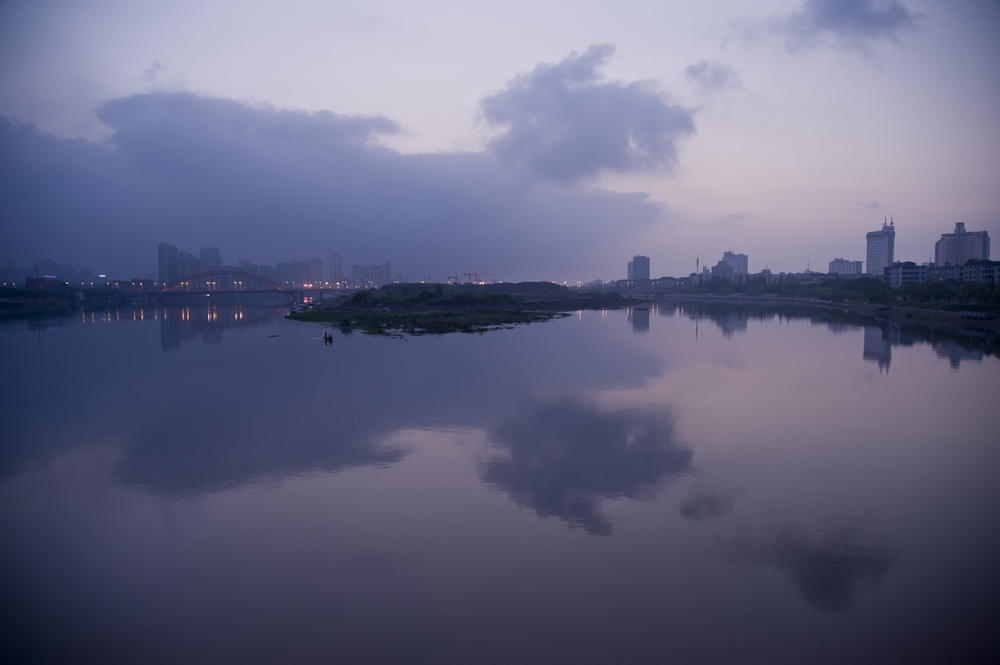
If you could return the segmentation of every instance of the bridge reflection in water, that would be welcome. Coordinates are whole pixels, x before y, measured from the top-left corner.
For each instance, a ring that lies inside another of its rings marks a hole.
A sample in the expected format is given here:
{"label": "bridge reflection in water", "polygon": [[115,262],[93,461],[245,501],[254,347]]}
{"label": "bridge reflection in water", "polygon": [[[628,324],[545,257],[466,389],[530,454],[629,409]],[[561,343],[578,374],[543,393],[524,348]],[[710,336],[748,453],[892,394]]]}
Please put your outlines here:
{"label": "bridge reflection in water", "polygon": [[206,344],[221,343],[224,331],[233,328],[257,326],[282,315],[288,310],[286,306],[250,306],[234,305],[226,306],[203,305],[199,306],[158,308],[157,313],[160,323],[160,333],[161,349],[166,352],[174,350],[198,337]]}

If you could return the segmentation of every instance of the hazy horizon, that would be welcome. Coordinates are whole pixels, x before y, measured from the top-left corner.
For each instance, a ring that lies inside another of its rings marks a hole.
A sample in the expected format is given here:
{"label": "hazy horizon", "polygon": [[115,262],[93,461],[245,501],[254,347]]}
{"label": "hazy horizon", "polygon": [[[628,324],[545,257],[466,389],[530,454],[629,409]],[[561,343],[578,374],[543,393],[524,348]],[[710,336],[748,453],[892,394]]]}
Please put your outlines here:
{"label": "hazy horizon", "polygon": [[196,253],[200,247],[219,246],[227,263],[268,263],[341,254],[344,265],[391,262],[394,273],[436,279],[470,268],[509,281],[540,279],[569,282],[621,278],[632,254],[650,255],[653,275],[688,275],[696,259],[711,267],[726,250],[749,254],[749,271],[824,271],[832,258],[864,260],[864,237],[890,215],[896,223],[896,259],[926,262],[938,237],[963,221],[968,229],[1000,236],[1000,82],[992,71],[1000,56],[1000,3],[985,0],[938,4],[913,0],[807,0],[747,3],[604,3],[429,3],[201,3],[11,2],[0,4],[0,261],[26,266],[46,258],[126,278],[154,272],[159,241]]}

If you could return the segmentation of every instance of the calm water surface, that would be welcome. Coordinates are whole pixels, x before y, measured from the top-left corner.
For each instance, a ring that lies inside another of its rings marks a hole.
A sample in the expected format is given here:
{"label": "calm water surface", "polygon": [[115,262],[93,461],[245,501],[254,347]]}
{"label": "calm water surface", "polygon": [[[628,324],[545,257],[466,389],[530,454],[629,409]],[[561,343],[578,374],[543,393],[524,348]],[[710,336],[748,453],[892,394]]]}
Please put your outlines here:
{"label": "calm water surface", "polygon": [[71,318],[0,323],[0,658],[5,662],[199,663],[937,663],[996,662],[1000,654],[1000,362],[978,342],[759,310],[660,308],[594,313],[487,334],[393,339],[341,335],[325,348],[317,325],[284,321],[281,310],[237,308],[103,311]]}

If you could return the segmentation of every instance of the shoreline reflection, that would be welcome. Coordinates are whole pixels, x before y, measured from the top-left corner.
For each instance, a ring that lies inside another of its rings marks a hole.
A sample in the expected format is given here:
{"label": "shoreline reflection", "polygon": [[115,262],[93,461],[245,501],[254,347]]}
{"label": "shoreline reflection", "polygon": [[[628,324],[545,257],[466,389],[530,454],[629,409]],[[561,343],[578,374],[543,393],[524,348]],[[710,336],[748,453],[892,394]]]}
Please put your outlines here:
{"label": "shoreline reflection", "polygon": [[226,306],[205,305],[185,307],[164,307],[157,310],[160,327],[161,350],[165,352],[176,350],[182,345],[200,336],[204,344],[217,344],[222,342],[223,331],[232,328],[257,326],[282,315],[287,311],[287,307],[261,306]]}

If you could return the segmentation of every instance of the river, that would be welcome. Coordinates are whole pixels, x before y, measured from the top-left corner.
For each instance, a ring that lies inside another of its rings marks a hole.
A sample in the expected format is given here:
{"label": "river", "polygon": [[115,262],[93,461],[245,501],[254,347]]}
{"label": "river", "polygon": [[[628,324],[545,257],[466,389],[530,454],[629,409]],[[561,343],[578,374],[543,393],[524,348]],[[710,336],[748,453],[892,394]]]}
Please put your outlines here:
{"label": "river", "polygon": [[286,321],[282,309],[239,307],[110,310],[0,323],[0,657],[4,662],[199,663],[776,663],[995,662],[1000,656],[1000,365],[992,339],[931,333],[847,317],[826,318],[803,309],[659,304],[642,309],[580,312],[564,319],[483,334],[388,338],[341,334],[324,346],[319,325]]}

